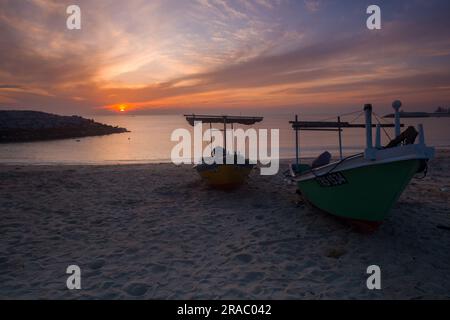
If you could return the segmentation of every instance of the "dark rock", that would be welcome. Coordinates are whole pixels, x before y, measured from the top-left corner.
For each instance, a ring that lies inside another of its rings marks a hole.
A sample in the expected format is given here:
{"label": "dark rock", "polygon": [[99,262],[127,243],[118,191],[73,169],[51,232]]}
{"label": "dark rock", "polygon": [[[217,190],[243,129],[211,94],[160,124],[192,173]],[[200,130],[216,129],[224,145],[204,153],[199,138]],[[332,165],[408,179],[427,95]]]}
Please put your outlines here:
{"label": "dark rock", "polygon": [[92,136],[98,136],[111,134],[128,132],[127,129],[95,122],[93,119],[87,119],[77,116],[61,116],[42,112],[32,111],[21,111],[7,110],[5,111],[0,111],[0,143],[23,142],[46,140],[65,139]]}

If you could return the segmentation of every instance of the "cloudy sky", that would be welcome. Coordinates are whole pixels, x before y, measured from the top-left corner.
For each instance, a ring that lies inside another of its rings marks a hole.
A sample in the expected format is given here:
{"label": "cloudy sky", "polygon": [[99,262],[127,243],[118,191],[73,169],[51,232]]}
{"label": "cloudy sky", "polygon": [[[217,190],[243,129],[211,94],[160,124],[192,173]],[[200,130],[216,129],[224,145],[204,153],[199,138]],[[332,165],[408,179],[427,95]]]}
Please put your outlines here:
{"label": "cloudy sky", "polygon": [[[319,0],[103,0],[0,0],[0,109],[33,109],[68,114],[89,114],[117,112],[119,106],[133,112],[151,112],[191,110],[283,110],[291,108],[336,111],[370,102],[386,109],[392,100],[399,98],[412,110],[432,110],[439,105],[450,106],[450,2],[446,0],[414,0],[376,1],[382,12],[382,29],[373,31],[366,28],[366,8],[374,1]],[[82,30],[66,29],[66,7],[72,4],[80,5],[82,13]]]}

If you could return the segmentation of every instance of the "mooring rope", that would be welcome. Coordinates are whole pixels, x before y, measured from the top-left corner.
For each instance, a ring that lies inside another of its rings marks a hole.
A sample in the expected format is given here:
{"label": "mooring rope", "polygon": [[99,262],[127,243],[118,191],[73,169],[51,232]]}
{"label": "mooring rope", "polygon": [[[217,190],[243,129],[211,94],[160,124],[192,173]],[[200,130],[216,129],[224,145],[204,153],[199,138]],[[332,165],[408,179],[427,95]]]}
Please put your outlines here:
{"label": "mooring rope", "polygon": [[[381,126],[382,125],[380,121],[380,117],[374,112],[371,113],[375,116],[375,118],[378,124],[380,124],[380,126],[383,130],[383,131],[386,135],[388,138],[390,142],[392,139],[384,127]],[[383,122],[387,123],[386,121]]]}
{"label": "mooring rope", "polygon": [[363,113],[364,115],[364,111],[360,111],[358,115],[352,120],[348,123],[353,123],[354,122],[360,118]]}
{"label": "mooring rope", "polygon": [[334,170],[341,164],[347,160],[349,160],[349,159],[363,155],[365,153],[357,153],[359,154],[354,154],[346,157],[337,162],[336,164],[329,169],[326,173],[319,175],[316,174],[314,168],[311,169],[311,172],[316,178],[324,176],[330,173]]}

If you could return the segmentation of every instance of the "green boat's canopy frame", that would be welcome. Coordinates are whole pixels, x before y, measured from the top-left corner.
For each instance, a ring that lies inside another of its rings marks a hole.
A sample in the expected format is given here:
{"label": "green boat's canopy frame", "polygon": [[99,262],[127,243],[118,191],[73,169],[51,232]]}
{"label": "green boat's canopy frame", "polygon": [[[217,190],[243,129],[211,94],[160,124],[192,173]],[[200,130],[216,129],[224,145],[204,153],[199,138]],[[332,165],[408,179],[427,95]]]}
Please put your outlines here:
{"label": "green boat's canopy frame", "polygon": [[[358,124],[341,121],[341,116],[337,116],[337,121],[299,121],[298,115],[295,115],[295,121],[289,121],[295,132],[296,156],[296,165],[299,166],[299,131],[337,131],[339,140],[339,149],[340,159],[343,160],[342,143],[342,137],[341,133],[344,128],[366,128],[366,133],[367,145],[369,149],[372,148],[372,128],[377,128],[377,143],[381,142],[380,133],[380,128],[395,127],[396,133],[400,131],[400,127],[405,126],[400,123],[399,119],[397,116],[395,124],[384,124],[380,123],[376,124],[372,124],[371,118],[372,112],[372,105],[367,103],[364,107],[364,112],[366,115],[366,120],[364,124]],[[397,114],[401,104],[399,101],[399,105],[396,109]]]}
{"label": "green boat's canopy frame", "polygon": [[184,115],[188,123],[193,127],[195,121],[200,121],[206,123],[211,123],[230,124],[234,124],[234,123],[246,125],[252,125],[263,120],[263,117],[245,116],[240,116],[218,115],[200,115],[192,114],[190,115]]}

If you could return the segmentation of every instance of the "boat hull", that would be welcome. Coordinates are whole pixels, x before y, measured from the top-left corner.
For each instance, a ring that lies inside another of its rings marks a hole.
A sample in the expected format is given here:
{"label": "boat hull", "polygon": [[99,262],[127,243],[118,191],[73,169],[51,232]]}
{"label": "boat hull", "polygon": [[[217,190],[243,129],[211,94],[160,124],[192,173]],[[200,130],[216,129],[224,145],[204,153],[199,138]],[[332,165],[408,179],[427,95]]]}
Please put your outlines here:
{"label": "boat hull", "polygon": [[225,190],[229,190],[234,189],[240,186],[245,182],[254,166],[250,164],[214,164],[210,165],[202,164],[195,167],[197,171],[203,180],[210,186],[216,188]]}
{"label": "boat hull", "polygon": [[321,210],[339,217],[357,221],[373,222],[377,223],[381,222],[388,216],[391,209],[415,174],[423,165],[424,159],[411,159],[409,160],[397,161],[357,167],[339,171],[333,171],[327,175],[305,179],[297,181],[298,188],[303,198],[315,207]]}

